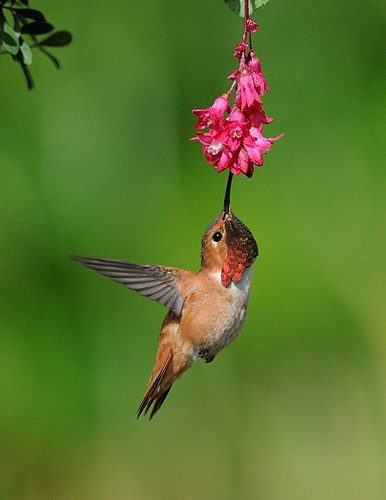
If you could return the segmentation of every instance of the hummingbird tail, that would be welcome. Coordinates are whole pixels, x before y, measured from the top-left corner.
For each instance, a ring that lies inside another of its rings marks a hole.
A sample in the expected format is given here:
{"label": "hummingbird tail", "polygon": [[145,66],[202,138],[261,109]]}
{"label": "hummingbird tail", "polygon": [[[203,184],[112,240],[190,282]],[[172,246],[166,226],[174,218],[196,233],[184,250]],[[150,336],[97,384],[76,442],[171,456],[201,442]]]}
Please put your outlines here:
{"label": "hummingbird tail", "polygon": [[173,382],[169,382],[170,378],[168,375],[168,369],[172,362],[173,356],[173,352],[170,347],[162,358],[157,360],[157,364],[150,381],[149,386],[145,394],[137,411],[137,419],[144,411],[144,415],[146,415],[154,402],[154,405],[150,414],[149,420],[151,420],[155,414],[161,407],[165,400],[172,386]]}

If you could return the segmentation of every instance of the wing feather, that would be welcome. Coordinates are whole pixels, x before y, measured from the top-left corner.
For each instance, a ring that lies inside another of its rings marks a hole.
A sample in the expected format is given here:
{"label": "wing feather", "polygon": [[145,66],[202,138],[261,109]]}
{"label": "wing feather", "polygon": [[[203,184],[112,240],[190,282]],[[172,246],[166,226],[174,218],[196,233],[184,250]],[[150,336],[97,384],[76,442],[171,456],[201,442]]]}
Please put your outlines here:
{"label": "wing feather", "polygon": [[92,269],[105,276],[106,276],[132,290],[164,305],[178,316],[182,315],[181,314],[184,301],[178,281],[178,275],[180,271],[167,267],[139,264],[126,261],[76,256],[71,258],[84,266]]}

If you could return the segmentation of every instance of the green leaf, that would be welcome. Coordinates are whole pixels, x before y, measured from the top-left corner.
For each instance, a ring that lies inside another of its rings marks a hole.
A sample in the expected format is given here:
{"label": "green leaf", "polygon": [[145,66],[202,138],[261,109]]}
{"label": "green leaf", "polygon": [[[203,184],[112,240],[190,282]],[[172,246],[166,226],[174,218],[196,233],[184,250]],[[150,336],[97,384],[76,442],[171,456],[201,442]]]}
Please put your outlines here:
{"label": "green leaf", "polygon": [[30,65],[32,62],[33,57],[32,52],[28,44],[27,44],[24,40],[20,48],[23,57],[23,61],[25,65]]}
{"label": "green leaf", "polygon": [[19,50],[19,42],[18,37],[19,39],[20,34],[15,32],[6,22],[3,26],[3,30],[1,33],[2,44],[5,50],[11,54],[16,55]]}
{"label": "green leaf", "polygon": [[[244,17],[244,0],[224,0],[225,2],[233,12],[237,14],[242,17]],[[264,5],[270,0],[249,0],[249,14],[252,14],[255,10],[263,5]]]}

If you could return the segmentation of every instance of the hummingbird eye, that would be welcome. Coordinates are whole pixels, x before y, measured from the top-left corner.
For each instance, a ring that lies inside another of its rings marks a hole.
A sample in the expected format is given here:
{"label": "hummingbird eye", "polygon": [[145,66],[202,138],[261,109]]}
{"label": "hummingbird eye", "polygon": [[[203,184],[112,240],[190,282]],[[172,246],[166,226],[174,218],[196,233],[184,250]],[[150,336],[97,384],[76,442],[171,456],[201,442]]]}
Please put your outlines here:
{"label": "hummingbird eye", "polygon": [[217,231],[217,232],[214,233],[212,239],[215,242],[219,242],[222,238],[222,233]]}

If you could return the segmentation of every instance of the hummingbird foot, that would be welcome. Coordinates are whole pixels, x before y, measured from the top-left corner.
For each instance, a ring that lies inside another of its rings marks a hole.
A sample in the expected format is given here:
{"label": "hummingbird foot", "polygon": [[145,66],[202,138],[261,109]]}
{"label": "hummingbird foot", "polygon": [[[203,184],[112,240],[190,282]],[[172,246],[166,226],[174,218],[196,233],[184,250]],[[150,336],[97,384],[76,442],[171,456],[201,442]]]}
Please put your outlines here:
{"label": "hummingbird foot", "polygon": [[210,355],[209,350],[207,349],[202,349],[204,350],[200,350],[197,355],[205,361],[205,363],[209,363],[213,361],[214,359],[214,355]]}

